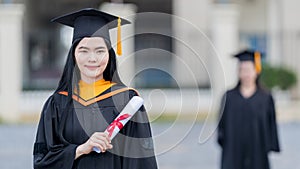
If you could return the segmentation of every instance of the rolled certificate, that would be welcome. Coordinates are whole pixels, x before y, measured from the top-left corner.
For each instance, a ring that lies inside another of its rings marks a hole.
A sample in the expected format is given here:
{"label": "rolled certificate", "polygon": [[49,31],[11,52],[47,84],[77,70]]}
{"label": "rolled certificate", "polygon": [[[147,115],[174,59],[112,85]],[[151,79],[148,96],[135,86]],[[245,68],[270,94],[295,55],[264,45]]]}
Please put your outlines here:
{"label": "rolled certificate", "polygon": [[[131,99],[128,103],[123,109],[113,122],[109,125],[105,131],[106,132],[108,133],[111,140],[115,137],[124,126],[133,116],[139,109],[142,105],[143,105],[144,101],[141,97],[137,96],[135,96],[131,98]],[[93,150],[98,153],[101,153],[100,149],[96,147],[93,147]]]}

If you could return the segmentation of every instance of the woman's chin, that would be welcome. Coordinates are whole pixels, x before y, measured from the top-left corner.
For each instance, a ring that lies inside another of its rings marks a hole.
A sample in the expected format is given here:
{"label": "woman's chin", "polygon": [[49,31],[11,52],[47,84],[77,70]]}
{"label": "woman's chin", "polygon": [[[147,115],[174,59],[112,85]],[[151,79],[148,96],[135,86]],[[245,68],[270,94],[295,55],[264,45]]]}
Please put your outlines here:
{"label": "woman's chin", "polygon": [[250,85],[255,84],[255,81],[251,80],[245,80],[241,82],[243,83],[241,84],[248,85],[246,86]]}
{"label": "woman's chin", "polygon": [[98,78],[103,76],[100,76],[104,74],[102,73],[95,72],[93,73],[85,73],[84,76],[89,78],[92,79],[98,79]]}

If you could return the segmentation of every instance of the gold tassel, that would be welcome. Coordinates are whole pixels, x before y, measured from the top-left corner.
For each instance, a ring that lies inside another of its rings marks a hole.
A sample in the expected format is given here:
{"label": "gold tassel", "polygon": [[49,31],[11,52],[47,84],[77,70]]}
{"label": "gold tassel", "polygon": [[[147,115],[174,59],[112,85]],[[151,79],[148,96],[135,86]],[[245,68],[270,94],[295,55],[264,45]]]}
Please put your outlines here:
{"label": "gold tassel", "polygon": [[260,52],[258,52],[256,51],[254,55],[255,67],[257,73],[260,74],[262,69],[261,60],[261,56]]}
{"label": "gold tassel", "polygon": [[121,36],[121,19],[119,16],[118,20],[117,31],[117,53],[119,56],[122,55],[122,51]]}

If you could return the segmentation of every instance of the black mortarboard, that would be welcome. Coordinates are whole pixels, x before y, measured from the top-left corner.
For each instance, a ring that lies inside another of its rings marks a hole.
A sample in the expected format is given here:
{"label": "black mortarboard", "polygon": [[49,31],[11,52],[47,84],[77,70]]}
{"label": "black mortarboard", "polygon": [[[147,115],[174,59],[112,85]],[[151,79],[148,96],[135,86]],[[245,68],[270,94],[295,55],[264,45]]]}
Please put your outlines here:
{"label": "black mortarboard", "polygon": [[121,55],[121,39],[120,34],[121,36],[121,31],[120,29],[121,25],[130,24],[130,21],[126,20],[110,14],[91,8],[86,8],[80,10],[57,17],[51,20],[53,22],[57,22],[74,28],[73,33],[73,37],[72,42],[73,42],[77,39],[87,37],[101,37],[105,39],[110,43],[111,43],[109,33],[109,29],[112,29],[118,27],[117,53]]}
{"label": "black mortarboard", "polygon": [[261,67],[261,53],[257,51],[246,50],[239,52],[240,53],[234,55],[234,57],[238,58],[240,62],[241,61],[251,61],[255,64],[256,72],[259,73],[260,73],[262,68]]}

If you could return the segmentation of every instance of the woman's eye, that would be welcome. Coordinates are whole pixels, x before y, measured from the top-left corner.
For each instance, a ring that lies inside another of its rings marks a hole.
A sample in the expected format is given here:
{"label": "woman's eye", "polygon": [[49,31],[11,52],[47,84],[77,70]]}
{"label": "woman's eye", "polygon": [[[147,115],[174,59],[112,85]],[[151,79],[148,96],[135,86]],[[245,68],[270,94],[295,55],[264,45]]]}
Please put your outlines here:
{"label": "woman's eye", "polygon": [[86,50],[82,50],[78,52],[82,53],[88,53],[88,51]]}
{"label": "woman's eye", "polygon": [[101,54],[105,52],[104,50],[100,50],[96,51],[97,54]]}

